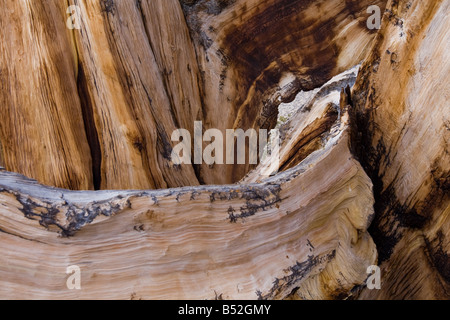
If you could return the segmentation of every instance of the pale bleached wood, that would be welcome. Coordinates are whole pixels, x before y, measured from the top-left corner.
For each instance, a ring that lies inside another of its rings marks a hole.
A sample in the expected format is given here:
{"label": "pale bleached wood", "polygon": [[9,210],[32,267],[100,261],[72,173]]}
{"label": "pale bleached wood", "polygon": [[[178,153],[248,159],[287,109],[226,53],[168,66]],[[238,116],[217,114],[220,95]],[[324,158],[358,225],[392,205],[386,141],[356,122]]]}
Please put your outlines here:
{"label": "pale bleached wood", "polygon": [[[350,152],[345,119],[343,126],[323,149],[305,160],[302,164],[260,184],[191,187],[156,191],[117,191],[77,192],[46,187],[16,174],[0,171],[0,257],[0,298],[91,299],[212,299],[219,297],[226,299],[278,299],[290,297],[294,293],[301,298],[342,298],[349,295],[352,288],[363,284],[367,276],[366,268],[376,262],[376,249],[367,231],[373,212],[372,184]],[[82,289],[74,292],[66,288],[66,267],[77,264],[81,269]]]}

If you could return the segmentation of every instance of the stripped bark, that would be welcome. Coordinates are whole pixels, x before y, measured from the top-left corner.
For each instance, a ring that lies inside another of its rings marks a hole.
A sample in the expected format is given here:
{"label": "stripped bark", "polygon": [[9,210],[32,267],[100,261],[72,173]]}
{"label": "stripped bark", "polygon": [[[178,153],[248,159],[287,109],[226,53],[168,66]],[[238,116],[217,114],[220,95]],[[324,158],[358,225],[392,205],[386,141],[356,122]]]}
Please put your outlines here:
{"label": "stripped bark", "polygon": [[[0,298],[97,299],[264,299],[448,299],[450,290],[450,229],[449,166],[448,57],[450,1],[357,0],[238,0],[234,1],[122,0],[14,1],[0,0],[3,10],[0,14],[0,73],[2,118],[0,131]],[[261,175],[269,169],[270,158],[258,165],[175,165],[171,159],[171,133],[183,127],[193,134],[194,121],[203,121],[203,129],[273,129],[279,103],[291,101],[297,92],[321,87],[316,96],[281,128],[280,173],[265,179]],[[380,263],[383,279],[380,291],[365,288],[368,266]],[[385,8],[381,30],[367,30],[368,5]],[[72,265],[81,266],[82,290],[68,290],[66,268]],[[81,30],[68,30],[65,24],[69,4],[81,8]],[[329,79],[363,61],[355,86],[353,78]]]}
{"label": "stripped bark", "polygon": [[[71,191],[46,187],[22,176],[4,171],[0,172],[0,240],[2,244],[0,251],[0,297],[18,299],[26,292],[26,298],[65,299],[130,299],[214,299],[218,295],[224,299],[279,299],[293,297],[320,299],[344,298],[350,295],[353,288],[364,283],[368,266],[376,262],[376,248],[367,230],[373,215],[372,185],[363,169],[350,153],[347,126],[345,113],[339,131],[332,134],[326,146],[309,157],[301,164],[264,182],[230,186],[205,186],[155,191]],[[65,269],[72,264],[81,267],[82,290],[67,290]]]}

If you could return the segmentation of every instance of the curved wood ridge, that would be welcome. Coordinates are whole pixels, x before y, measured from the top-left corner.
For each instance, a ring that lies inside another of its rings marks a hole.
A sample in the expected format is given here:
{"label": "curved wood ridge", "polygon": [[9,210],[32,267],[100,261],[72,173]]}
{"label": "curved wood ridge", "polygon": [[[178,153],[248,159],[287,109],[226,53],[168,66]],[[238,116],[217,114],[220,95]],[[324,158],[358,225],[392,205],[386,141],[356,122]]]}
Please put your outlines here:
{"label": "curved wood ridge", "polygon": [[[78,192],[46,187],[16,174],[0,171],[0,201],[1,205],[0,226],[1,255],[0,264],[0,297],[19,298],[26,292],[28,298],[91,298],[114,299],[136,298],[155,299],[213,299],[216,293],[225,299],[284,299],[294,294],[303,298],[341,298],[348,295],[352,288],[363,283],[367,277],[366,268],[376,262],[376,248],[367,231],[373,215],[372,184],[359,164],[350,153],[345,121],[339,132],[335,133],[325,147],[313,154],[300,165],[262,183],[228,186],[206,186],[154,191],[116,191]],[[65,268],[70,265],[79,265],[82,272],[82,289],[73,291],[65,289]],[[331,166],[337,168],[332,173],[327,168]]]}

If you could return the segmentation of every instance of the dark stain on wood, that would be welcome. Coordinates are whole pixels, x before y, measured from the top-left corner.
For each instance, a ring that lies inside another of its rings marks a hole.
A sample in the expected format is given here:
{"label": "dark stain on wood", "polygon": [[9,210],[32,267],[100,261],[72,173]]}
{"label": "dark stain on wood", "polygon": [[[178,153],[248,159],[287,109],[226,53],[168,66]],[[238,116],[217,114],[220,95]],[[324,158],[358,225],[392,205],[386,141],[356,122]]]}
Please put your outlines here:
{"label": "dark stain on wood", "polygon": [[273,283],[273,287],[264,295],[260,290],[256,292],[258,300],[268,300],[275,299],[284,292],[289,291],[293,294],[297,291],[298,287],[295,286],[308,275],[314,267],[327,263],[334,259],[336,255],[336,250],[330,251],[330,253],[320,256],[309,255],[307,260],[302,262],[298,262],[293,266],[289,268],[290,274],[282,278],[275,278]]}
{"label": "dark stain on wood", "polygon": [[[119,198],[96,202],[95,201],[83,206],[68,202],[64,200],[60,202],[50,201],[46,201],[42,199],[36,200],[22,194],[9,191],[9,193],[14,195],[16,199],[22,206],[20,210],[27,219],[39,221],[40,225],[48,229],[52,226],[56,226],[60,230],[60,234],[64,237],[74,236],[76,232],[86,225],[91,223],[100,215],[109,217],[127,208],[131,208],[131,204],[129,200],[124,200]],[[60,217],[65,217],[61,222]]]}

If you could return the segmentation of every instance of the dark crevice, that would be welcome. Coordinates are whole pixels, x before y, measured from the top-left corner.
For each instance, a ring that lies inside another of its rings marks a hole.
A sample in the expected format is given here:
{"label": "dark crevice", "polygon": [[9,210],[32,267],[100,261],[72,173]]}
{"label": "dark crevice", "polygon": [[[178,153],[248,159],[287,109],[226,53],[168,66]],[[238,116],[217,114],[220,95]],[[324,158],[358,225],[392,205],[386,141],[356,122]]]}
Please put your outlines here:
{"label": "dark crevice", "polygon": [[405,229],[422,229],[428,220],[428,217],[422,216],[413,208],[409,208],[397,199],[393,185],[385,186],[383,181],[382,164],[387,154],[387,149],[384,141],[381,137],[375,149],[372,145],[374,131],[369,112],[355,111],[352,116],[352,135],[351,148],[355,157],[361,164],[367,174],[373,183],[374,207],[374,219],[368,230],[377,247],[378,253],[378,263],[380,264],[390,259],[393,253],[395,247],[400,240]]}
{"label": "dark crevice", "polygon": [[[374,207],[374,219],[368,229],[368,231],[377,247],[378,255],[378,263],[380,264],[390,258],[396,245],[400,239],[400,235],[398,230],[388,230],[396,223],[387,217],[391,214],[395,213],[398,209],[399,205],[390,189],[388,192],[383,192],[383,177],[379,174],[383,157],[386,153],[386,147],[382,138],[375,149],[372,145],[374,131],[370,116],[370,112],[361,107],[366,99],[365,95],[358,92],[349,93],[346,89],[345,93],[349,101],[354,107],[350,108],[351,124],[351,135],[350,148],[353,155],[359,162],[368,176],[371,180],[373,185]],[[361,75],[366,76],[367,69],[361,69]]]}
{"label": "dark crevice", "polygon": [[434,239],[430,240],[425,237],[424,238],[426,246],[426,252],[430,261],[434,267],[436,269],[446,282],[450,284],[450,253],[446,252],[445,245],[445,236],[442,230],[438,230]]}
{"label": "dark crevice", "polygon": [[93,106],[89,97],[88,87],[85,73],[80,62],[78,69],[77,89],[80,100],[81,107],[84,125],[87,138],[90,149],[92,161],[92,167],[94,190],[101,190],[101,174],[102,154],[97,129],[95,125]]}
{"label": "dark crevice", "polygon": [[[377,106],[374,100],[375,93],[373,86],[369,92],[369,83],[364,82],[361,88],[350,97],[350,92],[346,92],[353,106],[351,116],[351,150],[354,156],[358,160],[373,183],[374,207],[374,219],[368,230],[377,247],[379,264],[389,260],[394,252],[396,246],[404,235],[406,230],[422,230],[431,220],[432,208],[443,202],[446,193],[445,183],[441,183],[442,171],[437,174],[438,178],[432,183],[432,190],[428,196],[423,202],[426,205],[412,207],[400,201],[395,194],[394,180],[386,186],[383,167],[390,165],[390,148],[383,136],[376,140],[375,137],[379,130],[374,122],[372,109],[365,109],[367,101],[373,106]],[[368,79],[372,68],[368,66],[361,71],[362,79]],[[377,141],[375,146],[372,141]],[[377,58],[374,63],[378,64]]]}

